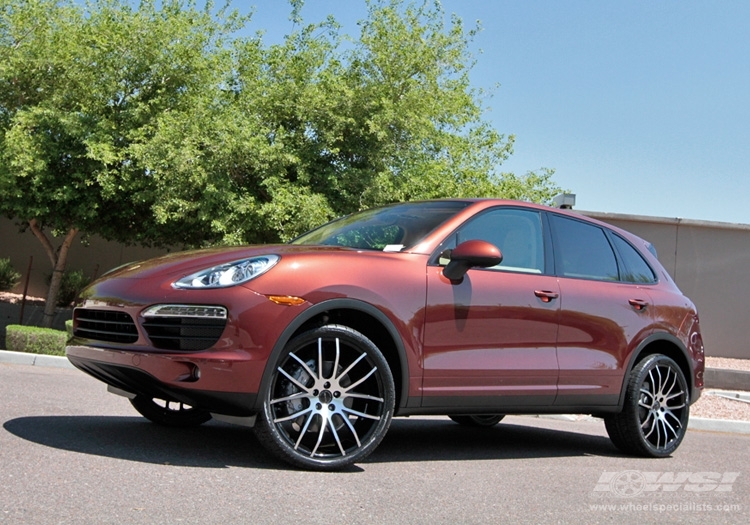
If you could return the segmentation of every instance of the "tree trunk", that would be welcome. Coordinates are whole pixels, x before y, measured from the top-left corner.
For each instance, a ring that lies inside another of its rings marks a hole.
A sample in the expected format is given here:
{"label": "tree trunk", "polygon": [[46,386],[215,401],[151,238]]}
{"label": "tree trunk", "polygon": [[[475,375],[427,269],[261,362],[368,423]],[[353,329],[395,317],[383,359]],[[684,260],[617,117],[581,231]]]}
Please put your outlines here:
{"label": "tree trunk", "polygon": [[54,319],[55,310],[63,275],[66,267],[68,253],[74,239],[78,232],[78,228],[70,228],[59,248],[55,249],[47,236],[39,226],[35,218],[28,222],[31,230],[43,246],[51,263],[53,270],[47,294],[42,322],[43,327],[50,328]]}

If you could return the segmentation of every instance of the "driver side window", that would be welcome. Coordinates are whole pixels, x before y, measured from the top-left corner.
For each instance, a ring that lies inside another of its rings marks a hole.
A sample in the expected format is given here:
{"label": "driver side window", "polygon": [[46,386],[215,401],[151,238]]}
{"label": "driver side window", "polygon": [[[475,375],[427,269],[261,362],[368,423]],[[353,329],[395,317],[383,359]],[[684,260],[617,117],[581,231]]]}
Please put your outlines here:
{"label": "driver side window", "polygon": [[477,239],[488,242],[499,248],[503,256],[501,264],[488,269],[542,274],[544,270],[544,247],[542,229],[541,214],[535,211],[507,208],[501,208],[488,211],[474,218],[459,228],[456,235],[457,244],[470,240]]}

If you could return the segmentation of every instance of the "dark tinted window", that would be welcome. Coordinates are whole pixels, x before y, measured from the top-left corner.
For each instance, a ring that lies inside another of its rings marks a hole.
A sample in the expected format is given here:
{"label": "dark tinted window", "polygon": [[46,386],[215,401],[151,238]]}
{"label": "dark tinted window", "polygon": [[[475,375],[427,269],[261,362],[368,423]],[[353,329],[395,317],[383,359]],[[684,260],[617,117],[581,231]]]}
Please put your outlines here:
{"label": "dark tinted window", "polygon": [[544,273],[544,259],[543,238],[540,213],[534,211],[504,208],[500,208],[483,213],[470,220],[459,229],[456,236],[457,243],[475,239],[484,240],[498,247],[501,251],[503,258],[501,264],[492,269],[526,272],[531,273]]}
{"label": "dark tinted window", "polygon": [[656,279],[654,272],[648,264],[636,249],[626,241],[617,235],[612,235],[614,244],[620,256],[623,260],[625,268],[621,275],[621,281],[637,283],[654,283]]}
{"label": "dark tinted window", "polygon": [[619,275],[616,257],[604,231],[597,226],[552,214],[551,219],[554,225],[555,239],[555,249],[557,269],[559,274],[568,277],[615,281],[619,279]]}

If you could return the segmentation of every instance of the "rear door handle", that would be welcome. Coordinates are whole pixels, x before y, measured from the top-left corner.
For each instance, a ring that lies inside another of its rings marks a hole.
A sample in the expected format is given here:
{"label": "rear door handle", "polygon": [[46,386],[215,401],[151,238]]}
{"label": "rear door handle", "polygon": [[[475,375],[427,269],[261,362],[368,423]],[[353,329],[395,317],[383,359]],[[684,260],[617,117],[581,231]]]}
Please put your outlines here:
{"label": "rear door handle", "polygon": [[547,303],[559,297],[559,293],[550,291],[540,290],[535,290],[534,292],[535,296],[541,299],[541,301]]}
{"label": "rear door handle", "polygon": [[648,305],[646,301],[638,299],[631,299],[630,298],[629,303],[636,311],[640,311],[645,309]]}

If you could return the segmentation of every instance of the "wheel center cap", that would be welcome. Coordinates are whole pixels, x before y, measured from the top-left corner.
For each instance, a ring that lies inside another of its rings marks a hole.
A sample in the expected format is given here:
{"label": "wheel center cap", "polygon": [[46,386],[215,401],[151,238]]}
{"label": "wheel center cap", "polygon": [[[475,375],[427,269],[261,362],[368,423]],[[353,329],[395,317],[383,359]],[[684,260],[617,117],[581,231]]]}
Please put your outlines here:
{"label": "wheel center cap", "polygon": [[330,391],[326,390],[324,390],[320,393],[319,397],[319,401],[324,404],[328,404],[329,403],[333,400],[333,396]]}

